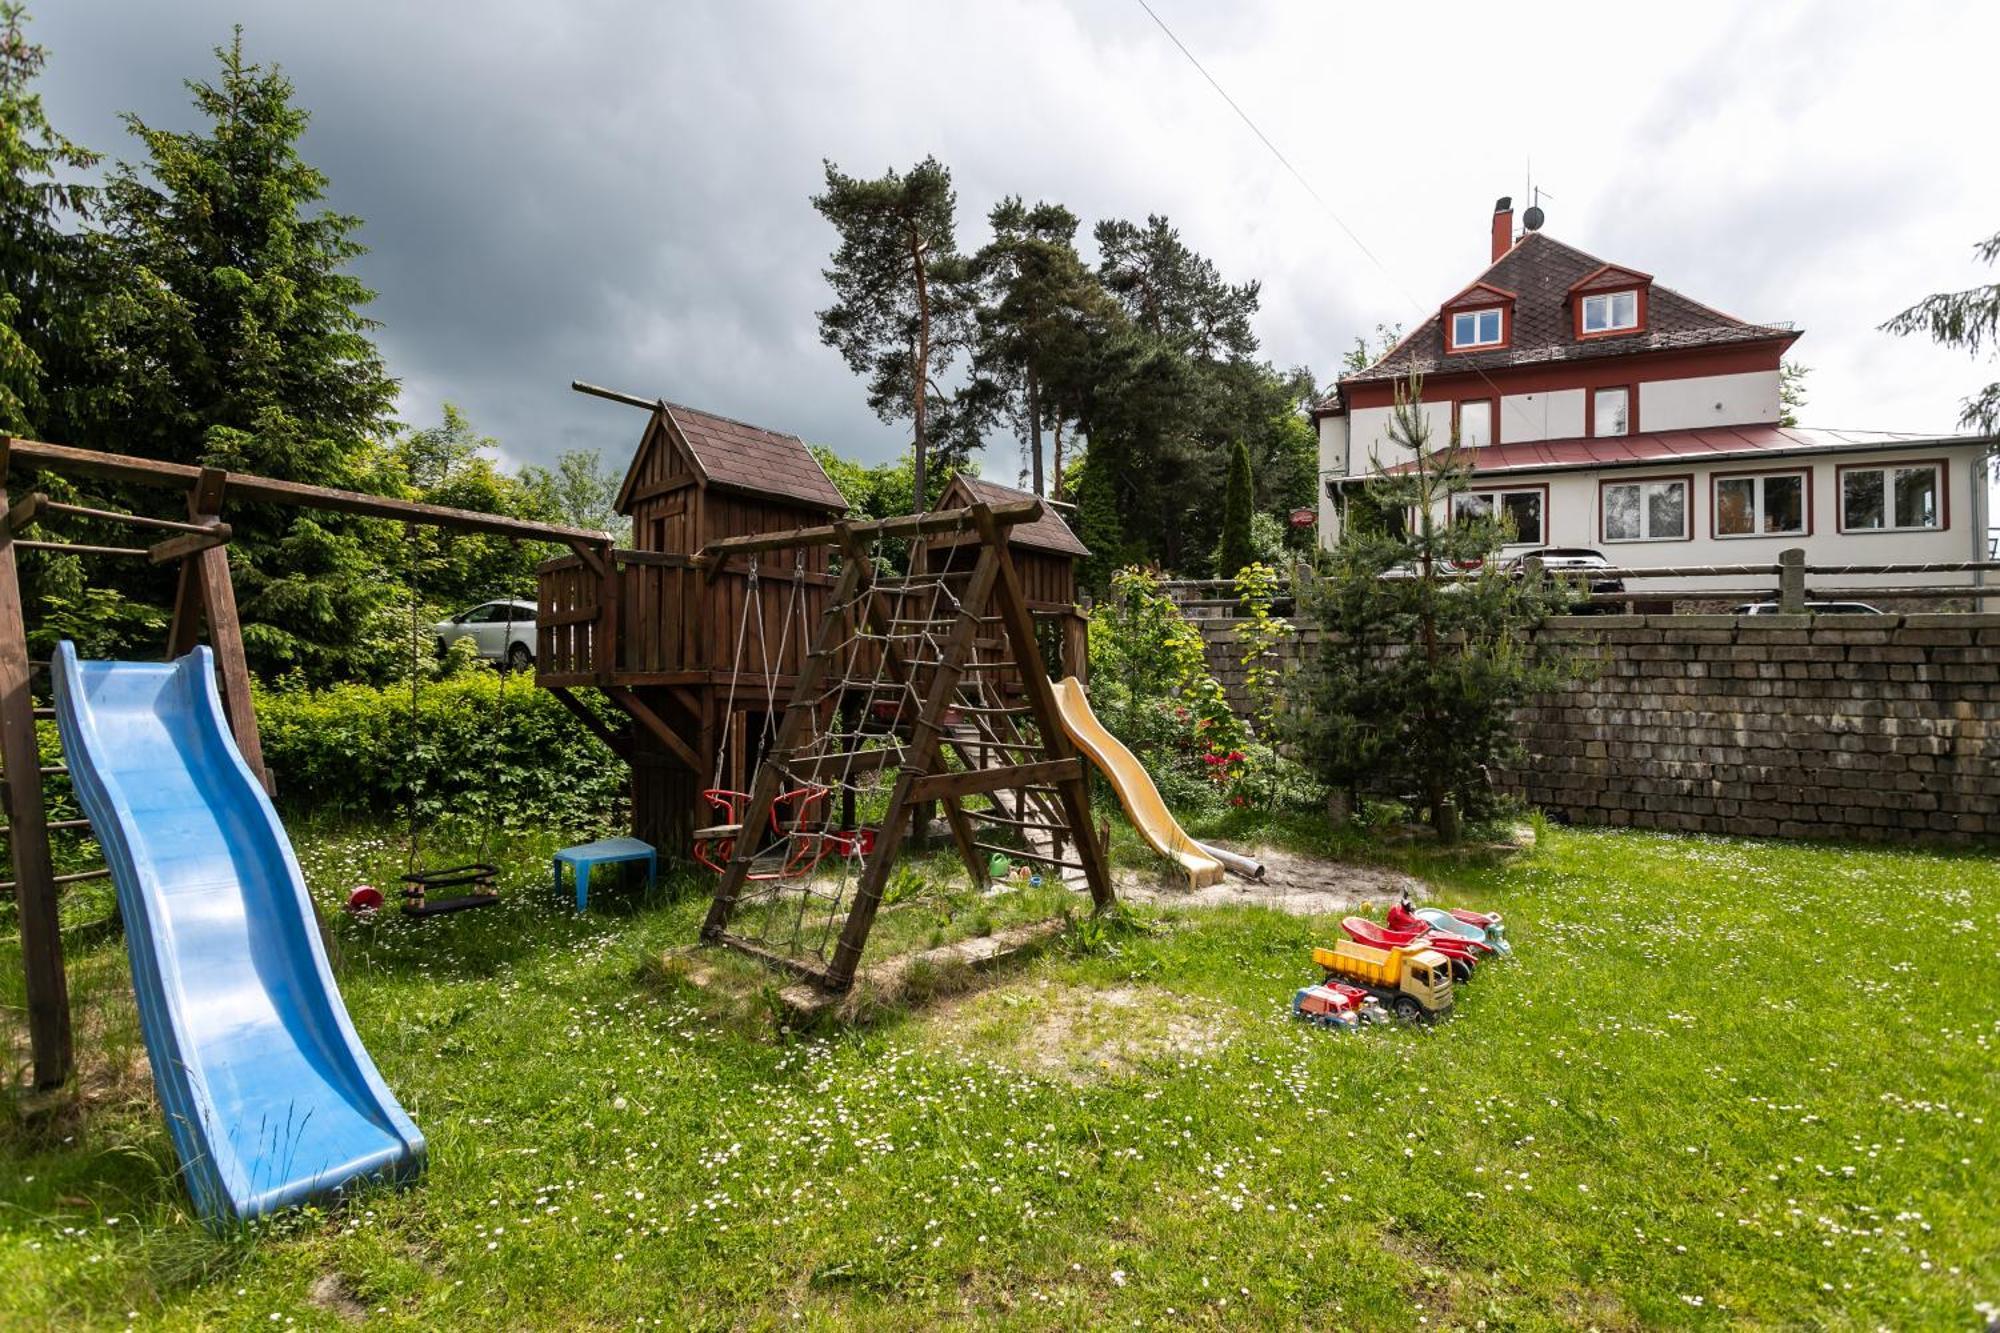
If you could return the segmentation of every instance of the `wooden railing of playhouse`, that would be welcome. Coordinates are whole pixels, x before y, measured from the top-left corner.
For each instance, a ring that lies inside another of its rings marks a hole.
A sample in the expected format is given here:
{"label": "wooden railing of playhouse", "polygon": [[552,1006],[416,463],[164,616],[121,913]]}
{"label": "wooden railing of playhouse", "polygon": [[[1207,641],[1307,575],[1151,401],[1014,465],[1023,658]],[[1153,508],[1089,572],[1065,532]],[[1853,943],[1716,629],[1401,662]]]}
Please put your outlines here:
{"label": "wooden railing of playhouse", "polygon": [[[711,580],[697,559],[686,555],[619,549],[611,553],[609,578],[575,555],[547,561],[538,567],[537,680],[548,687],[587,685],[613,679],[626,684],[677,683],[731,668],[752,585],[748,564],[737,560]],[[805,651],[803,640],[818,620],[831,579],[823,572],[787,567],[759,569],[747,651],[761,675],[756,636],[760,619],[776,674],[781,680],[796,675]],[[781,632],[789,618],[791,633]]]}
{"label": "wooden railing of playhouse", "polygon": [[[817,626],[832,578],[821,550],[813,556],[813,567],[800,569],[790,550],[750,551],[756,539],[732,538],[738,548],[713,572],[702,557],[623,549],[611,550],[607,571],[576,555],[549,560],[538,566],[537,629],[537,682],[546,687],[563,688],[615,682],[626,685],[694,683],[736,669],[739,636],[746,638],[742,668],[764,678],[756,639],[761,624],[779,685],[787,685],[800,669],[812,628]],[[1031,616],[1058,626],[1049,648],[1063,672],[1082,675],[1086,658],[1085,621],[1070,608],[1031,605]],[[751,596],[750,560],[761,555],[752,614],[746,627],[746,603]]]}

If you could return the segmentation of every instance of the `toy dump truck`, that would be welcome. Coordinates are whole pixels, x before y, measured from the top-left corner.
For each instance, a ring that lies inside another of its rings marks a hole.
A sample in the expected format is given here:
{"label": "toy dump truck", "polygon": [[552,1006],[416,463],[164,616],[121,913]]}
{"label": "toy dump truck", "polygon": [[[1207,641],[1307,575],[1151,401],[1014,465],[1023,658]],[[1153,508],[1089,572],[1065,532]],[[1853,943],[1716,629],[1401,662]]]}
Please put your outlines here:
{"label": "toy dump truck", "polygon": [[1453,988],[1449,961],[1442,954],[1421,945],[1384,949],[1343,940],[1331,949],[1315,948],[1313,962],[1326,970],[1328,981],[1346,981],[1368,991],[1401,1021],[1434,1020],[1453,1006]]}

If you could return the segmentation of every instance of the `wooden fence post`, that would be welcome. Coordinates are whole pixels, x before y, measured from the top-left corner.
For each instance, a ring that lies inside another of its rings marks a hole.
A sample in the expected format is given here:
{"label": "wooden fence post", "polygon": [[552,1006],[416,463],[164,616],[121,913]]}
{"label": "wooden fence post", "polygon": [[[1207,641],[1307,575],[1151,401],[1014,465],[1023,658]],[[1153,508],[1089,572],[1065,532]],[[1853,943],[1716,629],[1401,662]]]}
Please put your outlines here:
{"label": "wooden fence post", "polygon": [[62,1085],[70,1075],[73,1058],[71,1020],[54,877],[49,844],[16,555],[4,488],[0,488],[0,763],[4,763],[5,802],[22,953],[35,1086],[44,1090]]}
{"label": "wooden fence post", "polygon": [[1801,548],[1789,548],[1779,552],[1779,611],[1785,614],[1803,614],[1806,609],[1805,576],[1804,569],[1805,551]]}
{"label": "wooden fence post", "polygon": [[1088,640],[1089,618],[1073,608],[1063,619],[1061,668],[1066,675],[1073,676],[1088,686]]}

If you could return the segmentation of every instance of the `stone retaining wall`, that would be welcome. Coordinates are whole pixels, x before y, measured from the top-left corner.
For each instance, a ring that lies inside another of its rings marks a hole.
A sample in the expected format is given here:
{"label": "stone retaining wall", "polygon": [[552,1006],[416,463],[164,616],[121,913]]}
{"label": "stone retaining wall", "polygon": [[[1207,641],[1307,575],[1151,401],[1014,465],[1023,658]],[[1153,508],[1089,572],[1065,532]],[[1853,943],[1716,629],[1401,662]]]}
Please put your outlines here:
{"label": "stone retaining wall", "polygon": [[[1598,674],[1534,701],[1520,715],[1529,761],[1502,779],[1504,787],[1554,814],[1581,822],[1743,835],[2000,843],[2000,615],[1911,614],[1877,617],[1596,616],[1554,618],[1537,631],[1575,644],[1599,662]],[[1244,678],[1230,620],[1201,621],[1212,667],[1239,706]],[[1318,636],[1310,629],[1288,641],[1283,656],[1295,664]]]}

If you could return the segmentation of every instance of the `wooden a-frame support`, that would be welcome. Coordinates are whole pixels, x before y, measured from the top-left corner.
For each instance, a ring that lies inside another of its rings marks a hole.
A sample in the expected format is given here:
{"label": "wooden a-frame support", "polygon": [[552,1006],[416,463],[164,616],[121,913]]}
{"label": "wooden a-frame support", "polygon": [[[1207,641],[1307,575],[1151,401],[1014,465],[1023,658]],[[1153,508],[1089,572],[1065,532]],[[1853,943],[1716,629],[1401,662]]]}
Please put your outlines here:
{"label": "wooden a-frame support", "polygon": [[[71,879],[101,877],[102,871],[56,877],[53,871],[35,725],[31,672],[39,665],[28,658],[18,560],[21,549],[58,549],[77,555],[121,555],[180,565],[167,648],[170,659],[185,654],[205,633],[215,656],[219,690],[233,737],[248,766],[269,791],[272,784],[262,756],[226,546],[231,529],[220,517],[225,495],[232,501],[308,508],[513,538],[564,543],[608,579],[609,534],[259,476],[0,436],[0,765],[22,946],[34,1081],[42,1089],[61,1085],[74,1068],[71,1023],[58,913],[58,890]],[[10,509],[4,488],[11,465],[187,494],[189,519],[185,522],[53,502],[31,493]],[[45,515],[64,513],[94,521],[166,530],[176,534],[147,547],[99,547],[22,540],[18,534]],[[80,819],[58,827],[84,827]]]}
{"label": "wooden a-frame support", "polygon": [[[959,601],[959,611],[935,664],[923,664],[933,672],[872,850],[865,859],[832,959],[824,970],[731,935],[729,928],[758,848],[752,836],[739,837],[701,932],[704,942],[726,944],[798,973],[829,991],[842,992],[852,985],[890,873],[908,831],[910,810],[922,801],[943,801],[961,857],[977,885],[985,878],[960,801],[970,794],[1053,785],[1097,909],[1112,905],[1113,893],[1104,850],[1090,834],[1088,789],[1083,768],[1060,724],[1033,625],[1007,546],[1005,526],[988,506],[975,505],[961,517],[981,538],[981,552]],[[746,831],[766,827],[782,781],[781,762],[802,754],[818,731],[818,713],[839,702],[821,698],[845,635],[844,618],[858,604],[863,624],[882,641],[885,672],[899,684],[918,678],[896,650],[893,623],[876,584],[865,544],[850,523],[796,534],[799,539],[836,541],[844,550],[843,566],[768,759],[758,769],[742,824]],[[989,606],[996,608],[1014,663],[1024,679],[1045,759],[961,772],[942,772],[939,760],[946,741],[945,715],[951,707]],[[759,539],[781,545],[781,534]]]}
{"label": "wooden a-frame support", "polygon": [[249,769],[270,790],[271,780],[263,761],[227,553],[228,528],[219,518],[226,473],[202,469],[188,494],[189,524],[52,504],[32,493],[10,512],[4,488],[8,443],[0,440],[0,785],[4,785],[7,828],[21,935],[34,1085],[44,1090],[62,1085],[74,1066],[73,1038],[59,919],[59,881],[54,874],[37,738],[31,674],[18,566],[16,533],[50,510],[83,512],[95,520],[174,529],[182,533],[145,551],[157,564],[177,559],[180,571],[166,654],[169,660],[182,656],[199,642],[204,625],[216,663],[219,691],[234,739]]}

